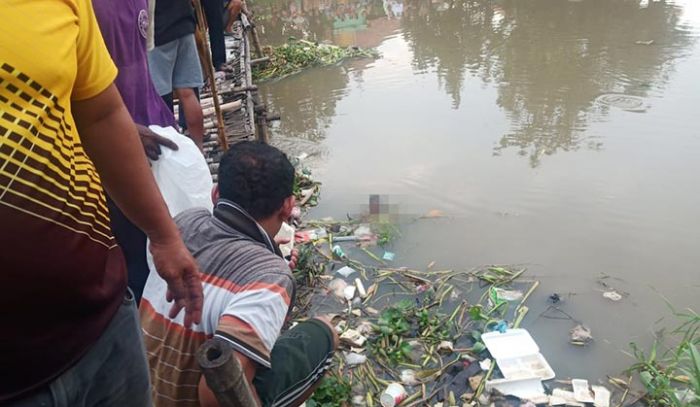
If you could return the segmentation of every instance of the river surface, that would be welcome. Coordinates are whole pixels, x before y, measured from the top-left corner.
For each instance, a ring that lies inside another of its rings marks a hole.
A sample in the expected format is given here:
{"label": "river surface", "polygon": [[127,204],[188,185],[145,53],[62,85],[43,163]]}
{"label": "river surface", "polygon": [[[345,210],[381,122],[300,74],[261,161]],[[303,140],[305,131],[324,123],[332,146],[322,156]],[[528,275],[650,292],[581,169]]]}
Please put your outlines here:
{"label": "river surface", "polygon": [[[402,223],[403,237],[394,244],[396,264],[422,268],[434,260],[437,268],[469,269],[482,264],[522,264],[528,267],[527,275],[543,282],[528,304],[531,310],[522,326],[530,330],[560,379],[569,376],[594,379],[618,373],[633,361],[626,353],[630,340],[648,346],[657,330],[674,322],[664,297],[677,307],[700,308],[700,47],[700,1],[550,0],[439,1],[312,0],[259,2],[255,4],[264,43],[281,43],[288,35],[343,45],[375,47],[383,56],[376,60],[353,60],[337,66],[314,69],[262,86],[262,93],[271,110],[283,115],[273,132],[274,141],[293,155],[308,154],[306,161],[323,184],[321,202],[311,216],[340,218],[366,210],[369,194],[381,194],[390,211],[411,218],[439,209],[446,217]],[[584,349],[567,343],[572,321],[538,317],[548,306],[547,297],[556,291],[565,300],[561,309],[590,328],[596,341]],[[601,278],[625,296],[618,303],[603,298]]]}

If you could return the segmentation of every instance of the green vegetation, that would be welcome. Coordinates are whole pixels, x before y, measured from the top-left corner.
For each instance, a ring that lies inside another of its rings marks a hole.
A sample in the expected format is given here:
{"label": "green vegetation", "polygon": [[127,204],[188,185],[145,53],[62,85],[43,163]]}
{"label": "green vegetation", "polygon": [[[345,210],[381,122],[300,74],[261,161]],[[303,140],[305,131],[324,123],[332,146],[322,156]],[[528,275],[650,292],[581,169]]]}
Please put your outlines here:
{"label": "green vegetation", "polygon": [[673,312],[681,321],[681,325],[672,331],[667,339],[657,339],[647,354],[634,343],[629,344],[637,361],[627,372],[638,374],[646,392],[644,399],[648,405],[677,407],[686,406],[700,406],[700,353],[697,349],[700,345],[700,315],[691,310],[684,312]]}
{"label": "green vegetation", "polygon": [[290,38],[287,43],[276,47],[264,47],[264,53],[271,59],[266,63],[253,66],[253,79],[257,81],[285,77],[299,72],[308,67],[332,65],[349,58],[363,57],[368,58],[378,58],[378,53],[374,50],[366,50],[355,47],[349,47],[345,48],[328,44],[319,44],[304,40]]}
{"label": "green vegetation", "polygon": [[306,407],[335,407],[349,405],[350,403],[351,391],[351,386],[349,382],[342,378],[335,376],[328,376],[323,379],[318,389],[315,391],[310,399],[306,401]]}
{"label": "green vegetation", "polygon": [[395,240],[401,236],[399,229],[394,225],[388,222],[380,222],[372,225],[377,235],[377,244],[381,247],[385,247]]}

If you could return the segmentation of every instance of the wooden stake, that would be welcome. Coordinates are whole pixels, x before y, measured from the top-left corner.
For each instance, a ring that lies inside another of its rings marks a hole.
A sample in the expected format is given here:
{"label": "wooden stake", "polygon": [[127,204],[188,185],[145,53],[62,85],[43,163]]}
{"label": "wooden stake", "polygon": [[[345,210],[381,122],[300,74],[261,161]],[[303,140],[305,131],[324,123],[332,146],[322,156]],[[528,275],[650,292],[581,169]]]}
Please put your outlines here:
{"label": "wooden stake", "polygon": [[223,116],[220,108],[218,94],[210,49],[207,39],[206,33],[207,25],[200,0],[193,0],[193,2],[196,13],[199,37],[197,36],[203,45],[200,50],[200,56],[206,68],[206,72],[209,79],[217,122],[217,130],[220,147],[224,151],[228,150],[228,142],[225,134]]}

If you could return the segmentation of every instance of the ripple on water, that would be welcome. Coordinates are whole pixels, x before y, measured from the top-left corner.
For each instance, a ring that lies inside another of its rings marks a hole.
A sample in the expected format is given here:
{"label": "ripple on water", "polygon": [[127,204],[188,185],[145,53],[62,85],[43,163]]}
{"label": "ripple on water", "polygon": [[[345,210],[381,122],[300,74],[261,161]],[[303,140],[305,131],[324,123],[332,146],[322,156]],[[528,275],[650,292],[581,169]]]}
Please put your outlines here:
{"label": "ripple on water", "polygon": [[643,112],[648,110],[643,98],[635,96],[622,94],[603,94],[596,99],[597,103],[618,108],[626,111],[635,112]]}

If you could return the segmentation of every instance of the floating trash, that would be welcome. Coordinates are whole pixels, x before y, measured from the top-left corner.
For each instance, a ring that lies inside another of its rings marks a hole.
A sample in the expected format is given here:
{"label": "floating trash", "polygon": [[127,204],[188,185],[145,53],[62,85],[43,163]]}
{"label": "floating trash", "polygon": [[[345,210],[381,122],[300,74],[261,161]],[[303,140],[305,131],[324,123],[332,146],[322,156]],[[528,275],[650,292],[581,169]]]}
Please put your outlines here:
{"label": "floating trash", "polygon": [[344,294],[345,290],[348,286],[348,285],[344,280],[340,279],[333,279],[328,285],[329,290],[333,291],[336,296],[339,297],[344,298]]}
{"label": "floating trash", "polygon": [[586,403],[592,403],[595,401],[589,387],[588,381],[583,379],[571,379],[574,395],[575,400],[579,402]]}
{"label": "floating trash", "polygon": [[363,299],[367,297],[367,292],[362,282],[359,278],[355,278],[355,287],[357,288],[357,292],[359,296]]}
{"label": "floating trash", "polygon": [[605,94],[598,97],[596,101],[601,104],[618,108],[626,111],[635,112],[641,112],[646,111],[646,106],[643,99],[640,97],[621,94]]}
{"label": "floating trash", "polygon": [[361,333],[357,331],[352,329],[348,329],[340,335],[341,342],[348,344],[352,346],[360,348],[363,347],[367,339]]}
{"label": "floating trash", "polygon": [[395,257],[395,254],[392,252],[387,252],[389,251],[385,252],[382,258],[383,260],[391,262],[394,261]]}
{"label": "floating trash", "polygon": [[345,353],[345,360],[347,364],[351,366],[363,364],[367,361],[367,356],[363,355],[357,353],[351,352],[349,353]]}
{"label": "floating trash", "polygon": [[416,376],[416,372],[414,370],[410,369],[405,369],[400,372],[400,379],[402,383],[403,384],[407,386],[415,386],[419,384],[421,384],[420,383]]}
{"label": "floating trash", "polygon": [[603,297],[615,302],[619,301],[623,298],[622,295],[617,292],[613,290],[614,291],[611,291],[603,293]]}
{"label": "floating trash", "polygon": [[592,337],[590,329],[580,324],[570,330],[570,342],[575,345],[584,346],[592,341],[593,337]]}
{"label": "floating trash", "polygon": [[408,397],[408,395],[405,389],[401,384],[397,383],[391,383],[384,392],[380,395],[380,402],[383,407],[393,407],[399,405],[402,401]]}
{"label": "floating trash", "polygon": [[343,294],[346,300],[351,301],[355,296],[356,290],[356,286],[354,285],[349,285],[344,288]]}
{"label": "floating trash", "polygon": [[345,266],[338,270],[337,269],[337,274],[339,274],[345,278],[349,277],[351,275],[357,271],[352,268],[347,266]]}
{"label": "floating trash", "polygon": [[607,388],[603,386],[598,386],[595,385],[591,386],[594,393],[594,407],[609,407],[610,405],[611,392]]}

